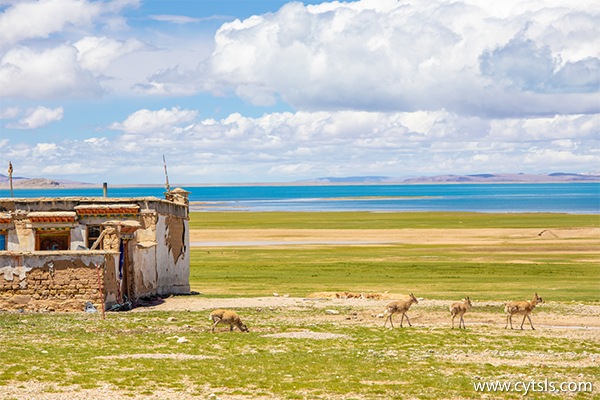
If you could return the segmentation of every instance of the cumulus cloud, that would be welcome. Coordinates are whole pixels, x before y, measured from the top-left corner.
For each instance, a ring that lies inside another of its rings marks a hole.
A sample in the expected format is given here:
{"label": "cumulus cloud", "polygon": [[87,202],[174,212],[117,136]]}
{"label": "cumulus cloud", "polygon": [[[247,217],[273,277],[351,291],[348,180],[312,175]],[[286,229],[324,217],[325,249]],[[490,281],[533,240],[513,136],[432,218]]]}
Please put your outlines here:
{"label": "cumulus cloud", "polygon": [[[0,116],[9,136],[0,138],[1,152],[20,166],[29,165],[22,175],[38,176],[42,164],[47,174],[88,176],[110,174],[128,181],[162,181],[162,153],[167,155],[170,171],[189,182],[283,181],[330,175],[370,174],[396,176],[439,173],[512,172],[588,171],[600,163],[600,104],[598,100],[600,83],[600,4],[591,0],[566,3],[562,0],[482,2],[477,0],[415,0],[407,3],[394,0],[364,0],[307,5],[291,1],[277,11],[223,24],[213,37],[195,26],[202,20],[183,15],[150,15],[152,30],[140,20],[128,27],[124,8],[137,6],[138,0],[93,1],[89,0],[26,0],[8,3],[0,12],[0,97],[7,100]],[[82,132],[68,134],[69,140],[40,144],[15,142],[20,132],[10,132],[10,128],[51,130],[69,109],[36,107],[39,99],[60,99],[66,108],[70,98],[91,99],[109,93],[117,104],[134,107],[127,118],[112,117],[115,102],[93,102],[99,111],[93,121],[76,121]],[[186,105],[207,100],[205,94],[236,97],[259,107],[282,106],[295,111],[275,112],[265,107],[262,117],[250,106],[221,118],[222,109],[235,110],[240,102],[221,99],[199,112]],[[160,109],[150,110],[139,93],[162,97]],[[244,116],[244,109],[255,112]]]}
{"label": "cumulus cloud", "polygon": [[104,15],[118,13],[125,7],[138,5],[138,0],[122,0],[105,2],[99,2],[75,0],[42,0],[38,1],[24,1],[14,3],[0,14],[0,47],[14,44],[27,39],[36,38],[45,38],[68,27],[84,27],[93,25],[95,20]]}
{"label": "cumulus cloud", "polygon": [[113,39],[105,37],[99,37],[87,36],[74,43],[74,47],[78,49],[77,59],[81,67],[96,73],[101,72],[107,68],[112,62],[122,56],[144,48],[143,43],[135,39],[130,39],[123,42]]}
{"label": "cumulus cloud", "polygon": [[0,15],[0,43],[7,46],[25,39],[40,37],[47,37],[51,34],[62,29],[67,25],[86,25],[91,23],[92,19],[100,13],[101,9],[98,3],[90,3],[86,1],[66,0],[44,0],[40,1],[27,1],[14,4]]}
{"label": "cumulus cloud", "polygon": [[27,111],[27,115],[16,122],[8,125],[9,128],[20,129],[34,129],[42,127],[52,122],[62,120],[64,111],[62,107],[52,109],[41,106]]}
{"label": "cumulus cloud", "polygon": [[[599,115],[579,115],[518,119],[489,119],[463,116],[449,111],[389,112],[322,111],[272,113],[253,118],[234,113],[224,118],[197,120],[197,111],[173,108],[154,111],[145,109],[136,111],[123,121],[111,127],[124,131],[119,135],[92,137],[84,140],[59,143],[43,143],[33,146],[8,144],[3,149],[13,161],[32,160],[39,165],[53,166],[82,164],[80,170],[69,174],[91,175],[93,171],[119,171],[130,183],[133,176],[145,181],[158,182],[162,180],[162,154],[166,154],[170,170],[179,181],[196,182],[285,181],[323,176],[373,174],[399,177],[417,174],[436,174],[446,170],[455,173],[471,173],[475,171],[532,172],[565,171],[585,172],[600,162],[596,127],[600,124]],[[55,168],[54,174],[68,174]],[[85,164],[81,159],[81,154],[86,154]]]}
{"label": "cumulus cloud", "polygon": [[[453,1],[448,0],[403,2],[364,0],[350,3],[336,2],[311,5],[288,3],[277,12],[223,24],[215,36],[215,49],[203,68],[196,73],[212,80],[216,92],[225,89],[256,105],[270,105],[279,97],[297,109],[409,111],[443,109],[465,114],[498,116],[549,115],[560,113],[588,113],[600,111],[597,94],[600,71],[600,49],[597,45],[600,22],[600,5],[595,1],[587,0],[573,4],[550,0],[541,3],[512,0],[498,4],[473,0]],[[172,75],[152,77],[148,88],[180,85],[183,80]]]}
{"label": "cumulus cloud", "polygon": [[68,95],[72,96],[93,95],[99,95],[103,90],[90,72],[82,69],[77,62],[77,52],[74,47],[66,45],[60,46],[39,51],[24,47],[16,47],[5,53],[0,59],[0,97],[30,98],[37,99]]}
{"label": "cumulus cloud", "polygon": [[181,130],[180,124],[192,121],[196,116],[198,112],[191,110],[182,110],[175,107],[170,109],[162,109],[157,111],[153,111],[146,109],[139,110],[127,117],[127,119],[121,123],[115,123],[111,124],[110,129],[121,130],[128,133],[162,133]]}
{"label": "cumulus cloud", "polygon": [[120,14],[126,7],[137,7],[139,0],[118,0],[102,2],[82,0],[41,0],[12,2],[0,11],[0,97],[10,97],[16,99],[48,99],[56,96],[65,97],[95,97],[103,93],[102,76],[96,77],[112,62],[123,55],[139,50],[142,46],[141,42],[135,39],[121,41],[103,36],[95,36],[89,34],[99,28],[106,32],[123,29],[124,19]]}
{"label": "cumulus cloud", "polygon": [[60,147],[57,144],[53,143],[38,143],[33,149],[33,151],[32,151],[34,155],[48,155],[52,156]]}
{"label": "cumulus cloud", "polygon": [[[140,165],[156,160],[166,151],[179,174],[184,174],[189,181],[238,181],[258,176],[265,180],[291,180],[326,175],[378,174],[397,176],[418,173],[424,174],[448,171],[467,173],[477,170],[518,172],[525,165],[538,171],[553,170],[585,171],[593,160],[600,161],[600,155],[593,151],[594,141],[584,143],[575,136],[567,142],[565,137],[576,130],[593,137],[599,116],[585,115],[527,119],[488,119],[464,116],[446,111],[406,113],[360,112],[353,111],[273,113],[254,118],[235,113],[219,120],[211,119],[196,121],[191,113],[183,118],[178,113],[186,110],[140,110],[127,118],[122,127],[127,133],[118,138],[112,148],[128,154]],[[531,148],[552,149],[562,156],[536,165],[533,160],[542,161]],[[160,114],[172,121],[158,128],[134,121],[155,121]],[[129,132],[147,132],[143,135],[134,135]],[[524,155],[528,155],[526,165]]]}

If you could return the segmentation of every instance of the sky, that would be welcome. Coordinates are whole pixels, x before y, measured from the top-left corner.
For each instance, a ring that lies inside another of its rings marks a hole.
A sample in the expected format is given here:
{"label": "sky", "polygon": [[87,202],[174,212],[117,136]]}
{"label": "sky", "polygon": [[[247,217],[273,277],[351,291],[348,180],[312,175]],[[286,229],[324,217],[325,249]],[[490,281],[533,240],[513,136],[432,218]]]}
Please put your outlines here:
{"label": "sky", "polygon": [[596,0],[500,0],[383,0],[290,2],[273,0],[0,0],[0,174],[6,175],[9,160],[17,176],[118,184],[164,183],[163,154],[167,162],[170,182],[186,183],[293,182],[317,178],[371,175],[398,177],[447,174],[508,173],[600,173],[600,3]]}

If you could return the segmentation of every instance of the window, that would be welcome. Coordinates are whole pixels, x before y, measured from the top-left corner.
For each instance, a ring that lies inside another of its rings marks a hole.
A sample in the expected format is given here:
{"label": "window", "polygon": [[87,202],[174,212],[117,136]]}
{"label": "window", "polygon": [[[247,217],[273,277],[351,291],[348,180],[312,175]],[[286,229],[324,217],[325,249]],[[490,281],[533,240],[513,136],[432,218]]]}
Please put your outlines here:
{"label": "window", "polygon": [[0,251],[8,250],[7,249],[7,236],[6,232],[4,232],[0,231]]}
{"label": "window", "polygon": [[[100,225],[88,225],[87,228],[87,248],[91,248],[96,241],[100,236],[102,230]],[[102,243],[99,243],[99,244],[96,249],[101,249],[103,248]]]}
{"label": "window", "polygon": [[69,230],[39,230],[36,235],[36,250],[46,251],[69,250],[70,238]]}

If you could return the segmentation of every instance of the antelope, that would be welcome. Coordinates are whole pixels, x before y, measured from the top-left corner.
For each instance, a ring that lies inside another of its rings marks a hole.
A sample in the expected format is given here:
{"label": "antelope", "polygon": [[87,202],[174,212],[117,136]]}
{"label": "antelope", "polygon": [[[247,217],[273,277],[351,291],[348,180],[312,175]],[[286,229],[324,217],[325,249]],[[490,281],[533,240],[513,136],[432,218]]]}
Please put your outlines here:
{"label": "antelope", "polygon": [[400,300],[394,301],[388,304],[384,313],[384,314],[389,314],[386,319],[384,323],[385,328],[388,320],[389,320],[392,328],[394,328],[393,323],[393,315],[397,313],[402,313],[401,322],[401,327],[403,327],[403,321],[405,316],[410,327],[412,326],[408,317],[406,313],[413,303],[418,305],[418,301],[415,296],[411,293],[407,300]]}
{"label": "antelope", "polygon": [[523,330],[523,325],[526,317],[529,320],[532,330],[535,330],[532,323],[530,316],[531,313],[536,306],[536,305],[544,302],[542,298],[538,296],[535,292],[532,301],[510,301],[505,304],[504,310],[507,315],[507,320],[506,324],[505,329],[507,329],[510,322],[510,328],[513,329],[512,322],[512,316],[516,314],[519,315],[524,315],[521,325],[521,330]]}
{"label": "antelope", "polygon": [[454,320],[456,316],[460,316],[459,325],[459,330],[461,327],[461,322],[464,329],[466,328],[463,317],[467,310],[472,307],[472,304],[469,297],[467,297],[461,301],[453,303],[449,308],[452,318],[452,329],[454,329]]}
{"label": "antelope", "polygon": [[249,332],[249,330],[245,324],[243,324],[239,316],[235,311],[231,310],[218,309],[213,311],[212,311],[209,317],[209,320],[213,321],[212,330],[210,330],[214,333],[216,325],[220,323],[229,324],[230,328],[232,332],[235,325],[240,331],[245,332]]}

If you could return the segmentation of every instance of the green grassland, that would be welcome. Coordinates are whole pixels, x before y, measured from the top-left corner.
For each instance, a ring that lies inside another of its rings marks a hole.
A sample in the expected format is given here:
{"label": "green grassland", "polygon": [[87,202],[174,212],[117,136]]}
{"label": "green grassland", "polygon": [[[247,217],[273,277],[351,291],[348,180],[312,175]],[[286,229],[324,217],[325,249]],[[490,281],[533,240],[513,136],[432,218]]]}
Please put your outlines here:
{"label": "green grassland", "polygon": [[190,217],[190,229],[272,229],[276,228],[289,229],[370,229],[433,228],[441,229],[460,228],[538,228],[542,229],[572,227],[600,227],[600,215],[567,214],[549,213],[510,213],[496,214],[459,212],[305,212],[191,212]]}
{"label": "green grassland", "polygon": [[452,299],[466,295],[482,300],[497,300],[528,297],[536,290],[554,301],[572,301],[599,302],[600,264],[590,261],[590,254],[574,252],[565,253],[546,247],[504,250],[495,253],[493,248],[476,249],[445,246],[423,246],[397,245],[393,246],[364,246],[342,247],[337,246],[259,249],[247,248],[214,250],[192,249],[192,268],[190,280],[193,290],[216,296],[259,296],[270,295],[274,292],[296,296],[306,296],[313,292],[336,291],[414,293],[423,298]]}
{"label": "green grassland", "polygon": [[[589,360],[600,353],[599,340],[580,340],[558,336],[545,329],[534,331],[507,331],[492,325],[470,327],[465,331],[419,326],[390,330],[377,325],[346,324],[320,320],[323,311],[311,308],[288,310],[272,308],[267,310],[245,309],[243,314],[252,331],[247,334],[221,331],[211,335],[206,320],[207,312],[176,312],[110,313],[105,321],[95,316],[77,314],[3,315],[0,322],[3,344],[0,386],[8,384],[26,387],[30,381],[52,383],[55,393],[75,385],[84,389],[93,389],[107,384],[129,396],[150,394],[167,389],[175,393],[185,393],[186,397],[175,396],[171,398],[207,398],[207,394],[214,393],[225,399],[232,394],[252,399],[257,397],[291,399],[404,399],[408,398],[437,399],[484,398],[472,388],[475,382],[494,381],[552,381],[595,382],[595,393],[582,393],[568,398],[597,398],[598,366]],[[293,332],[300,330],[340,334],[335,338],[318,340],[269,337],[272,333]],[[523,393],[488,393],[489,398],[523,398]],[[556,399],[556,394],[536,393],[535,398]],[[340,321],[351,310],[342,307]],[[178,344],[177,337],[186,337],[187,342]]]}
{"label": "green grassland", "polygon": [[[554,399],[559,398],[589,399],[600,398],[600,340],[595,331],[540,327],[536,330],[503,330],[501,308],[470,311],[484,314],[491,322],[472,324],[467,313],[467,330],[450,330],[445,319],[443,326],[416,322],[412,328],[383,329],[381,319],[370,317],[370,311],[356,306],[337,306],[338,315],[325,315],[324,309],[309,305],[301,308],[266,307],[239,310],[252,332],[244,334],[225,330],[211,335],[207,311],[157,311],[108,313],[104,321],[99,314],[42,314],[0,313],[0,400],[16,398],[2,394],[5,386],[26,388],[31,381],[49,385],[48,392],[59,392],[75,386],[83,391],[108,385],[126,397],[139,398],[169,391],[157,398],[203,399],[214,392],[219,398],[254,399],[422,399],[525,398],[522,392],[475,393],[473,383],[494,380],[513,383],[517,381],[594,382],[594,393],[531,393],[526,398]],[[589,317],[586,310],[599,304],[600,274],[597,249],[572,239],[559,246],[545,242],[474,245],[427,245],[325,246],[192,248],[190,285],[204,297],[271,296],[273,292],[301,297],[319,291],[343,291],[413,293],[422,298],[448,300],[470,295],[475,301],[529,299],[535,290],[549,302],[540,312]],[[380,214],[366,213],[192,213],[190,223],[191,229],[252,228],[335,229],[419,227],[424,228],[538,227],[542,229],[565,227],[598,227],[598,216],[551,214],[512,214],[508,215],[433,213]],[[290,339],[268,335],[302,331],[340,334],[330,339]],[[411,313],[445,312],[442,308],[415,308]],[[364,321],[351,320],[358,314]]]}
{"label": "green grassland", "polygon": [[[599,243],[595,246],[575,240],[565,240],[558,246],[544,241],[522,243],[508,240],[496,245],[433,245],[411,244],[355,246],[298,246],[283,248],[193,248],[191,254],[191,284],[193,290],[216,296],[258,296],[285,293],[295,296],[305,296],[313,292],[340,291],[414,293],[427,298],[450,299],[466,295],[483,300],[498,300],[528,296],[535,290],[556,301],[599,301],[600,278]],[[263,229],[287,227],[291,229],[316,228],[330,229],[453,228],[537,228],[541,230],[551,228],[600,227],[600,217],[595,215],[547,214],[410,213],[191,213],[191,229],[215,229],[232,228]]]}

